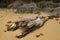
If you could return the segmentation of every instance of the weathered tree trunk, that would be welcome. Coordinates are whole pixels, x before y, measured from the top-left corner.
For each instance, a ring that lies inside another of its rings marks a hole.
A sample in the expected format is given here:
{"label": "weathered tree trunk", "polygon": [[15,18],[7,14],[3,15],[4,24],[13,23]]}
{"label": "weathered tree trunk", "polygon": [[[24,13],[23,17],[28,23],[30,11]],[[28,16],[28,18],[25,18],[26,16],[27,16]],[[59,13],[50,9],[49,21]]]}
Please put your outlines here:
{"label": "weathered tree trunk", "polygon": [[51,1],[56,2],[60,2],[60,0],[0,0],[0,7],[7,7],[7,5],[14,2],[15,1],[23,1],[27,3],[31,2],[35,2],[44,1]]}

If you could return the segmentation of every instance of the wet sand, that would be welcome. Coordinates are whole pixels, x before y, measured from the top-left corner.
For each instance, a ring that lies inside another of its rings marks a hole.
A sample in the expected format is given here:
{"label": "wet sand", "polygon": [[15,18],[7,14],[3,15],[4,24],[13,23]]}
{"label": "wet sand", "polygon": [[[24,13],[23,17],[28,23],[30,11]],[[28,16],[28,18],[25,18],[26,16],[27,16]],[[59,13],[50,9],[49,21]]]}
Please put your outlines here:
{"label": "wet sand", "polygon": [[[8,21],[12,21],[13,22],[22,17],[35,16],[38,14],[15,14],[15,11],[14,11],[10,9],[0,9],[0,40],[60,40],[60,23],[59,25],[60,17],[59,19],[58,17],[59,20],[57,21],[54,19],[56,18],[48,20],[42,27],[30,33],[26,36],[20,39],[15,37],[15,36],[21,32],[21,30],[19,29],[15,31],[8,31],[4,32],[5,29],[6,31],[7,27],[4,25],[6,25]],[[40,34],[40,33],[44,34],[38,37],[35,36]],[[44,16],[46,14],[42,12],[41,12]]]}

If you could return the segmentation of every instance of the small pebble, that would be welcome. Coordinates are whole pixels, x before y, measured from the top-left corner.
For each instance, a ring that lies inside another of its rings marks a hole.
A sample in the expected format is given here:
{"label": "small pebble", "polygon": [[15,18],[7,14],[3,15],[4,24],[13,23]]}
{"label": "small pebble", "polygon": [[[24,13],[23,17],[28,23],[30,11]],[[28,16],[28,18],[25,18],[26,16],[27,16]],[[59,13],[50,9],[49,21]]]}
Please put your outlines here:
{"label": "small pebble", "polygon": [[3,31],[6,32],[6,30]]}
{"label": "small pebble", "polygon": [[45,34],[41,33],[39,34],[42,36]]}
{"label": "small pebble", "polygon": [[36,35],[36,37],[44,36],[43,35],[43,33],[38,34],[40,35]]}
{"label": "small pebble", "polygon": [[40,37],[40,35],[36,35],[36,37]]}
{"label": "small pebble", "polygon": [[1,17],[3,17],[2,15]]}
{"label": "small pebble", "polygon": [[7,23],[12,23],[12,21],[8,21]]}
{"label": "small pebble", "polygon": [[55,20],[58,21],[57,17]]}
{"label": "small pebble", "polygon": [[8,26],[10,25],[6,25],[4,26]]}

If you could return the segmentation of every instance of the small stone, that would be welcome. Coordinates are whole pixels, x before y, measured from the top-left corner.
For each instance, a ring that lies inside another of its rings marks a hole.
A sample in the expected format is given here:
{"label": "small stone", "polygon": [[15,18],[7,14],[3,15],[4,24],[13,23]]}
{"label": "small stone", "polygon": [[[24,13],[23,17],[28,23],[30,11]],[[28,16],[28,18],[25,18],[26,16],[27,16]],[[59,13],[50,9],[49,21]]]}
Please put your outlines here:
{"label": "small stone", "polygon": [[7,23],[12,23],[12,21],[8,21]]}
{"label": "small stone", "polygon": [[57,17],[55,20],[58,21]]}
{"label": "small stone", "polygon": [[36,35],[36,37],[40,37],[40,35]]}
{"label": "small stone", "polygon": [[1,17],[3,17],[2,15]]}
{"label": "small stone", "polygon": [[39,34],[42,36],[45,34],[41,33]]}
{"label": "small stone", "polygon": [[6,32],[6,30],[3,31]]}
{"label": "small stone", "polygon": [[8,26],[10,25],[6,25],[4,26]]}

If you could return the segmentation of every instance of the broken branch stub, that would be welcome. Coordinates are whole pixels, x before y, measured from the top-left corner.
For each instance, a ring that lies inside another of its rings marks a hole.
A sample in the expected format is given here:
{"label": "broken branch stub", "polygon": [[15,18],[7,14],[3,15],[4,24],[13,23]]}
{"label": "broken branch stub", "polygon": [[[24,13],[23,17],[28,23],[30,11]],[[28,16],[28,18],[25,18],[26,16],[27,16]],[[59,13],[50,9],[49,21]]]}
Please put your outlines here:
{"label": "broken branch stub", "polygon": [[44,18],[42,18],[38,16],[34,17],[31,17],[27,19],[26,17],[26,20],[24,19],[16,22],[11,25],[6,29],[10,31],[13,30],[11,31],[18,29],[20,27],[25,29],[23,29],[24,31],[22,33],[17,35],[18,38],[21,38],[25,36],[31,32],[39,27],[40,27],[50,18],[48,16]]}

